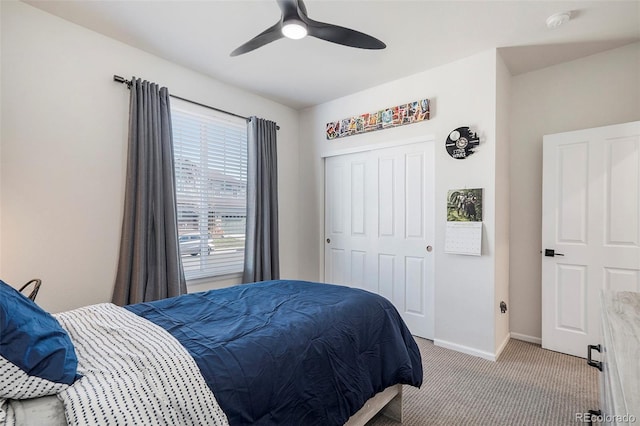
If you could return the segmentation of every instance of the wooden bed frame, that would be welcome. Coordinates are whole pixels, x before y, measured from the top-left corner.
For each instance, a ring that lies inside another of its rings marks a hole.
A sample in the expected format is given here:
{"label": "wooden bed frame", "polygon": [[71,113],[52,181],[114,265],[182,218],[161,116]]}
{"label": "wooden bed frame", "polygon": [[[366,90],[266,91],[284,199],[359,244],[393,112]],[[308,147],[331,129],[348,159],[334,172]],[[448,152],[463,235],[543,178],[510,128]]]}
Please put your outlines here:
{"label": "wooden bed frame", "polygon": [[379,412],[392,419],[402,423],[402,385],[399,384],[391,386],[380,392],[366,402],[364,406],[360,410],[350,417],[344,426],[363,426]]}

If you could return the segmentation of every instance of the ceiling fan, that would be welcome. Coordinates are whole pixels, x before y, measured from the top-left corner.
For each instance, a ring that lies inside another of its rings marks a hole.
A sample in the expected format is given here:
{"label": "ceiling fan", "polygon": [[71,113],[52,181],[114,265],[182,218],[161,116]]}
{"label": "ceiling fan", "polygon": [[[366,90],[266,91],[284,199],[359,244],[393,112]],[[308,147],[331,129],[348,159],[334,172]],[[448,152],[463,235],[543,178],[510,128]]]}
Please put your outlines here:
{"label": "ceiling fan", "polygon": [[351,47],[366,49],[383,49],[387,46],[381,41],[364,33],[332,24],[315,21],[309,18],[303,0],[276,0],[282,12],[282,16],[278,22],[255,37],[231,52],[230,56],[237,56],[251,51],[283,37],[295,39],[300,39],[308,35],[327,41]]}

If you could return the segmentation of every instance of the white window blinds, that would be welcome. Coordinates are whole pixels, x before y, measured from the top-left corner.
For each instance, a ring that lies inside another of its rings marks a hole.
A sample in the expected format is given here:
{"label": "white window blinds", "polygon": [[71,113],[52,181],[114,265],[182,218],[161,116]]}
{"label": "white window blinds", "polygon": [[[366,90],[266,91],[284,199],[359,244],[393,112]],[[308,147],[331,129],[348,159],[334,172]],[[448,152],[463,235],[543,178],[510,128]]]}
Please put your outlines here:
{"label": "white window blinds", "polygon": [[181,257],[187,280],[242,272],[244,256],[246,213],[247,151],[247,128],[245,120],[175,99],[171,103],[176,182],[179,237]]}

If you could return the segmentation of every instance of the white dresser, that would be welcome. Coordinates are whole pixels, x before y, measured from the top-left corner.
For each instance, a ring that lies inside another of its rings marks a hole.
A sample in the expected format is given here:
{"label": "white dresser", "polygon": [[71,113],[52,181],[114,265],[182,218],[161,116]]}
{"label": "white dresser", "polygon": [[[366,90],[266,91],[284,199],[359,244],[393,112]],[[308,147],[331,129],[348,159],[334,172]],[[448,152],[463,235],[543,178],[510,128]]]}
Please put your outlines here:
{"label": "white dresser", "polygon": [[602,344],[589,347],[588,357],[591,361],[592,350],[600,350],[601,362],[593,361],[589,364],[601,368],[602,372],[600,376],[601,390],[601,418],[606,424],[623,425],[640,424],[640,293],[634,292],[602,292]]}

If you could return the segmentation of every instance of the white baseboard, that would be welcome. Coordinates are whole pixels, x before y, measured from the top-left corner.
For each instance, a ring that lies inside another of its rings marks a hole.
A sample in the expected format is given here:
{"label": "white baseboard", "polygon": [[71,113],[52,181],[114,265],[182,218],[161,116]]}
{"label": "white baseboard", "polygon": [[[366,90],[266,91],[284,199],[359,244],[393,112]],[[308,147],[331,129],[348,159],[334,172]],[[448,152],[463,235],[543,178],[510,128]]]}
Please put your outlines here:
{"label": "white baseboard", "polygon": [[437,339],[434,339],[434,345],[453,350],[492,361],[496,361],[497,357],[496,354],[461,345],[454,343],[441,340]]}
{"label": "white baseboard", "polygon": [[519,340],[540,345],[542,344],[542,339],[537,337],[530,336],[518,333],[511,332],[510,334],[513,339]]}
{"label": "white baseboard", "polygon": [[496,361],[507,345],[511,338],[541,345],[541,338],[533,337],[517,333],[509,332],[505,337],[503,341],[497,349],[495,354],[458,344],[438,339],[434,339],[434,345],[464,353],[492,361]]}
{"label": "white baseboard", "polygon": [[502,352],[504,350],[508,343],[510,339],[511,335],[511,333],[507,333],[507,334],[505,337],[505,338],[498,348],[496,352],[495,359],[497,360]]}

